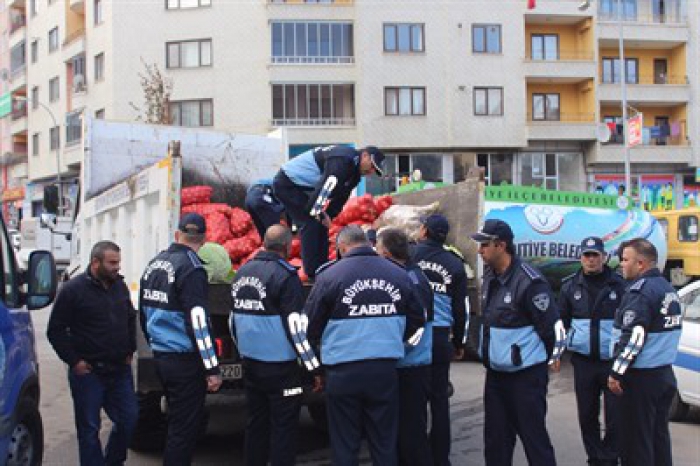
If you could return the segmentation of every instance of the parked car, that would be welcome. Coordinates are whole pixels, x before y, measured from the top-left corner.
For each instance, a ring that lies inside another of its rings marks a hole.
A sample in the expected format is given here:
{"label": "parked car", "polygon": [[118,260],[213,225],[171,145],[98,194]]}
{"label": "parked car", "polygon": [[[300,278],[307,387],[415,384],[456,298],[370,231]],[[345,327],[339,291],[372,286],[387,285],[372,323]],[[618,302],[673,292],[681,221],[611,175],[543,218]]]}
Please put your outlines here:
{"label": "parked car", "polygon": [[16,251],[19,251],[21,247],[21,233],[17,230],[12,228],[8,228],[8,235],[10,239],[10,242],[13,247]]}
{"label": "parked car", "polygon": [[679,295],[683,310],[683,325],[678,354],[673,366],[674,371],[678,384],[678,391],[672,405],[670,415],[671,420],[681,420],[685,418],[691,406],[700,407],[700,281],[696,281],[679,290]]}

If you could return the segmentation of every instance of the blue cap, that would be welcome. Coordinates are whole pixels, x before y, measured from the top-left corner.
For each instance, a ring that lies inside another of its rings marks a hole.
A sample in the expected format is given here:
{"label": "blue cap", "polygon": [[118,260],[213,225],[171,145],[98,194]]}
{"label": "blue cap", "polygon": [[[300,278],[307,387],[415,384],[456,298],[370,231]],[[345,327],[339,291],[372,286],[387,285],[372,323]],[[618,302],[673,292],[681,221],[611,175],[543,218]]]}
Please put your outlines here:
{"label": "blue cap", "polygon": [[440,214],[433,214],[428,216],[421,218],[421,222],[427,229],[430,233],[433,238],[444,241],[449,233],[449,223],[446,217]]}
{"label": "blue cap", "polygon": [[490,219],[485,221],[484,225],[479,232],[470,235],[473,240],[480,243],[485,243],[496,240],[502,241],[509,243],[513,241],[514,235],[510,226],[504,221],[496,219]]}
{"label": "blue cap", "polygon": [[374,146],[368,146],[362,150],[367,152],[370,156],[374,167],[376,171],[378,176],[383,176],[384,172],[383,168],[385,157],[382,151],[378,148]]}
{"label": "blue cap", "polygon": [[602,255],[606,254],[603,242],[601,238],[592,236],[584,239],[581,243],[581,254],[589,252],[594,252]]}
{"label": "blue cap", "polygon": [[206,231],[206,223],[204,218],[200,214],[194,213],[188,213],[181,217],[179,224],[178,229],[183,232],[193,234],[204,234]]}

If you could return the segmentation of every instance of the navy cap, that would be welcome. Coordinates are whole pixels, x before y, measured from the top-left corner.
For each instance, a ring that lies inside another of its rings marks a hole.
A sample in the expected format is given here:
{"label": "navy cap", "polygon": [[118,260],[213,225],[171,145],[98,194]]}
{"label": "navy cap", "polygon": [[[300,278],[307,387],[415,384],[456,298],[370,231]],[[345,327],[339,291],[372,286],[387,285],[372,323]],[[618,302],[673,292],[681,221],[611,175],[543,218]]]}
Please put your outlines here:
{"label": "navy cap", "polygon": [[509,243],[513,241],[514,235],[510,226],[504,221],[496,219],[490,219],[485,221],[484,225],[479,232],[470,235],[473,240],[480,243],[485,243],[496,240],[504,241]]}
{"label": "navy cap", "polygon": [[440,239],[443,241],[445,240],[449,232],[449,223],[446,217],[440,214],[433,214],[431,215],[422,217],[421,222],[436,239]]}
{"label": "navy cap", "polygon": [[378,148],[374,146],[368,146],[362,150],[365,151],[371,156],[372,164],[377,172],[378,176],[383,176],[384,172],[383,168],[385,157],[382,151]]}
{"label": "navy cap", "polygon": [[594,252],[602,255],[606,254],[603,242],[601,238],[597,237],[586,237],[581,243],[581,254],[589,252]]}
{"label": "navy cap", "polygon": [[196,213],[188,213],[181,217],[178,228],[180,231],[192,234],[204,234],[206,231],[206,223],[204,218],[200,215]]}

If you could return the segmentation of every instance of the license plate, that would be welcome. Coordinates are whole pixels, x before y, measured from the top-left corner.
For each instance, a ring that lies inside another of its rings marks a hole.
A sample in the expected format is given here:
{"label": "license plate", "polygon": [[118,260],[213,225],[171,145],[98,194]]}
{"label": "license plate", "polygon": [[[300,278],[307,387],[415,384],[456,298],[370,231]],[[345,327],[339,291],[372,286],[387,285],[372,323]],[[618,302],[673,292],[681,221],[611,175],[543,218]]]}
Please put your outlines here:
{"label": "license plate", "polygon": [[220,368],[222,379],[227,380],[237,380],[242,378],[242,364],[221,364]]}

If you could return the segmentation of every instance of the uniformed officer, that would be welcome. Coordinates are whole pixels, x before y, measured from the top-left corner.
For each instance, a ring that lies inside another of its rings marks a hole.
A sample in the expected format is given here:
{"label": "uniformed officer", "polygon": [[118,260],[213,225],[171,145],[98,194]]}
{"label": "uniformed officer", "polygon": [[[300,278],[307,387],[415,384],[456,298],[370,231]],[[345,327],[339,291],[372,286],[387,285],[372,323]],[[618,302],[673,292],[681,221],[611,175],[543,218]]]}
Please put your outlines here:
{"label": "uniformed officer", "polygon": [[608,386],[613,393],[620,395],[619,406],[621,427],[618,435],[622,466],[640,466],[644,465],[665,466],[672,464],[671,442],[668,426],[669,409],[677,389],[675,377],[671,366],[676,357],[681,331],[681,308],[678,296],[674,289],[662,276],[656,265],[658,258],[657,250],[648,240],[636,238],[621,245],[621,266],[623,277],[631,282],[616,314],[613,333],[615,359],[608,380]]}
{"label": "uniformed officer", "polygon": [[284,212],[284,207],[280,201],[275,197],[272,186],[272,179],[260,179],[251,184],[246,194],[245,203],[245,208],[249,213],[258,232],[263,239],[267,230],[270,226],[280,223],[281,216]]}
{"label": "uniformed officer", "polygon": [[231,324],[232,333],[243,361],[245,377],[248,418],[245,442],[246,466],[265,466],[269,460],[272,466],[294,465],[297,440],[297,429],[303,391],[301,387],[297,356],[301,359],[308,370],[313,371],[319,367],[319,363],[306,339],[307,317],[303,314],[304,294],[296,268],[287,262],[291,247],[292,233],[286,226],[272,225],[264,236],[264,250],[239,269],[232,285],[233,310]]}
{"label": "uniformed officer", "polygon": [[423,218],[419,234],[420,241],[412,250],[411,260],[420,267],[429,280],[434,294],[434,312],[430,401],[431,419],[430,438],[434,466],[450,465],[451,434],[449,408],[449,368],[452,359],[461,359],[464,355],[464,343],[466,319],[467,291],[467,278],[464,264],[461,258],[444,246],[449,230],[449,223],[443,215],[436,214]]}
{"label": "uniformed officer", "polygon": [[421,308],[413,297],[412,284],[405,270],[398,265],[378,256],[369,244],[362,229],[356,226],[348,226],[338,234],[338,246],[342,258],[320,272],[307,302],[309,321],[309,339],[313,344],[320,343],[322,363],[326,374],[326,397],[333,464],[337,466],[357,465],[361,438],[364,432],[367,437],[374,465],[393,466],[397,464],[397,439],[399,411],[397,361],[405,355],[404,341],[416,342],[422,333],[424,322]]}
{"label": "uniformed officer", "polygon": [[222,382],[219,372],[218,362],[212,342],[207,307],[207,275],[196,252],[205,241],[206,224],[203,217],[195,213],[189,213],[182,217],[175,235],[175,242],[150,261],[141,279],[139,303],[141,322],[144,335],[152,350],[158,374],[165,391],[168,407],[168,427],[167,440],[163,459],[164,465],[190,465],[196,439],[201,429],[206,391],[218,391]]}
{"label": "uniformed officer", "polygon": [[423,310],[426,321],[423,334],[418,344],[414,347],[408,347],[405,356],[398,362],[400,414],[399,419],[399,464],[403,466],[430,466],[433,462],[427,430],[427,406],[430,394],[432,347],[433,293],[428,279],[418,266],[410,262],[409,242],[408,237],[403,231],[397,228],[385,228],[377,236],[377,251],[380,255],[398,263],[405,268],[413,286],[414,295]]}
{"label": "uniformed officer", "polygon": [[565,343],[565,331],[559,315],[551,288],[539,271],[521,261],[515,252],[513,231],[506,222],[491,219],[486,221],[481,231],[470,236],[479,244],[479,253],[485,266],[482,288],[482,301],[483,323],[480,353],[487,371],[484,394],[485,416],[484,436],[486,466],[511,465],[516,435],[521,439],[529,464],[535,466],[552,466],[556,464],[554,452],[546,427],[545,419],[547,407],[548,359],[554,354],[553,360],[557,362]]}
{"label": "uniformed officer", "polygon": [[[618,464],[618,456],[616,434],[617,401],[607,387],[607,378],[612,365],[611,342],[614,317],[625,289],[625,281],[605,264],[607,258],[602,239],[598,237],[587,237],[581,243],[580,270],[565,279],[559,297],[561,317],[567,331],[567,347],[572,353],[571,359],[574,369],[574,380],[580,428],[589,464],[595,466],[614,466]],[[599,419],[601,403],[603,395],[605,428],[602,432]]]}
{"label": "uniformed officer", "polygon": [[[300,228],[303,266],[310,279],[314,278],[318,267],[328,261],[328,230],[331,220],[340,213],[352,191],[359,183],[362,176],[376,173],[381,177],[384,155],[378,148],[371,146],[358,150],[345,146],[326,146],[306,151],[284,164],[273,181],[273,188],[276,196],[282,203],[295,225]],[[325,209],[326,201],[330,201]]]}

